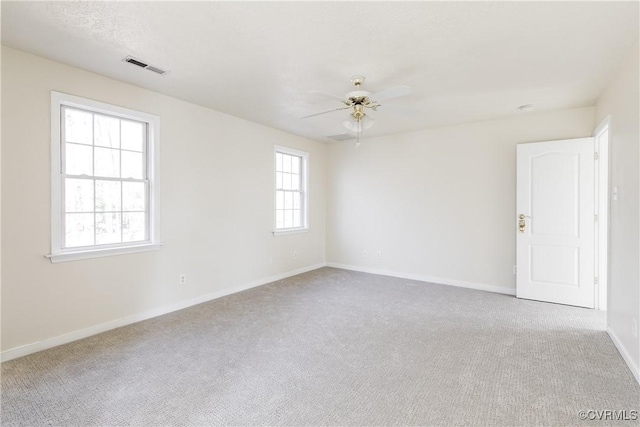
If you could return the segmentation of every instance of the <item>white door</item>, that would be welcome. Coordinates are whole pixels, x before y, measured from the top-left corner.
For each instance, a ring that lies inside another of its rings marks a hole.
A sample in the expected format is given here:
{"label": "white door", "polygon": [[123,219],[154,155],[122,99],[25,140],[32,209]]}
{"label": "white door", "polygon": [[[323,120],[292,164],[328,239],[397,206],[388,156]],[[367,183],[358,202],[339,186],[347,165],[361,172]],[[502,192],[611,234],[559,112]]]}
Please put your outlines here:
{"label": "white door", "polygon": [[517,210],[516,214],[517,254],[517,297],[536,300],[593,308],[595,288],[594,279],[595,246],[594,167],[594,138],[577,139],[523,144],[517,145]]}

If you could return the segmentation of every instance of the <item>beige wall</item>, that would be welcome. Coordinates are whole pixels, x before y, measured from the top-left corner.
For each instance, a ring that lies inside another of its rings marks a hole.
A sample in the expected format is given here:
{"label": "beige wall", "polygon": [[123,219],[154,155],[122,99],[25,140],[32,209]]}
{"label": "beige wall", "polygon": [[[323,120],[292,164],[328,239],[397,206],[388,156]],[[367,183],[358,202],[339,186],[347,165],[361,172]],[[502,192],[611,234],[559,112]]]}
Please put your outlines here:
{"label": "beige wall", "polygon": [[[326,146],[321,144],[65,65],[2,47],[2,70],[2,351],[159,308],[324,262]],[[159,115],[161,119],[161,222],[163,246],[160,251],[54,264],[43,256],[50,252],[50,90],[72,94]],[[273,147],[274,143],[310,152],[310,233],[272,237],[273,219]],[[188,274],[188,283],[180,287],[178,283],[180,273]],[[293,250],[299,253],[298,259],[293,259]]]}
{"label": "beige wall", "polygon": [[[508,119],[475,123],[392,136],[366,139],[358,149],[352,143],[334,144],[329,147],[328,209],[327,214],[327,262],[381,272],[398,272],[442,283],[467,285],[509,292],[515,291],[515,192],[516,143],[576,138],[590,136],[594,127],[594,109],[590,107],[565,111],[527,114]],[[382,259],[376,257],[376,251],[382,251]]]}
{"label": "beige wall", "polygon": [[596,123],[600,123],[606,116],[611,115],[610,146],[610,186],[618,186],[619,196],[617,201],[611,201],[610,210],[610,241],[608,307],[608,327],[623,348],[621,352],[626,352],[640,382],[640,340],[632,335],[632,320],[640,321],[640,272],[639,268],[640,248],[639,148],[640,142],[640,92],[639,47],[637,42],[619,70],[614,76],[598,100],[596,107]]}

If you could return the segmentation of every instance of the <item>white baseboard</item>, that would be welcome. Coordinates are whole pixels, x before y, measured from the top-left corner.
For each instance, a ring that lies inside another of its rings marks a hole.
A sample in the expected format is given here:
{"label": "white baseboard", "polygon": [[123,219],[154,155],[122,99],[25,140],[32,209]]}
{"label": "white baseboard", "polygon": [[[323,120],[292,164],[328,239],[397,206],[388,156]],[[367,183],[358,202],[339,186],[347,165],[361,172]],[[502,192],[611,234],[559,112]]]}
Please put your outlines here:
{"label": "white baseboard", "polygon": [[492,285],[448,279],[398,272],[386,270],[382,270],[364,267],[328,262],[327,261],[326,266],[342,269],[368,273],[406,279],[453,286],[498,293],[509,295],[516,295],[515,289]]}
{"label": "white baseboard", "polygon": [[639,366],[635,364],[626,348],[616,334],[607,326],[607,332],[613,342],[634,376],[637,382],[640,383],[640,370]]}
{"label": "white baseboard", "polygon": [[64,344],[117,328],[166,314],[215,299],[286,278],[290,277],[324,267],[326,263],[321,263],[306,267],[264,278],[248,283],[211,293],[194,298],[158,308],[145,312],[129,316],[44,340],[3,351],[0,355],[0,360],[3,362]]}

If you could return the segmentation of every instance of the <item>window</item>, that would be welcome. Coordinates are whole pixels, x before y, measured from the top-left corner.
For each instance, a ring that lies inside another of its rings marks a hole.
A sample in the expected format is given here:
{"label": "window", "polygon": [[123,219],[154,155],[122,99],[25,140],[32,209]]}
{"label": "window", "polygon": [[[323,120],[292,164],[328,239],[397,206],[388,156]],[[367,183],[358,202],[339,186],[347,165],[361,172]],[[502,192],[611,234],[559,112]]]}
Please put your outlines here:
{"label": "window", "polygon": [[56,262],[157,249],[159,245],[158,200],[158,148],[159,118],[155,116],[52,91],[52,252],[50,256],[52,262]]}
{"label": "window", "polygon": [[283,234],[293,232],[308,231],[307,202],[307,183],[308,153],[276,145],[275,150],[275,234]]}

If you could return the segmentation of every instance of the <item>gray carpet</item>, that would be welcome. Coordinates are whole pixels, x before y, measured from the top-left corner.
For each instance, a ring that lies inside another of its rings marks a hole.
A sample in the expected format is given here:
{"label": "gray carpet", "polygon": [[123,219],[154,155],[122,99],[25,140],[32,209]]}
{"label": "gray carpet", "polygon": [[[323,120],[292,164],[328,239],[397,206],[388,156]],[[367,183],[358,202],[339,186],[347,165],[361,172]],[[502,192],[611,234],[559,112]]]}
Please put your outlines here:
{"label": "gray carpet", "polygon": [[[108,425],[465,425],[610,425],[616,422],[580,421],[579,410],[637,410],[640,405],[640,389],[604,330],[605,314],[596,311],[522,300],[502,295],[328,268],[324,268],[2,364],[2,425]],[[629,421],[617,424],[639,425]]]}

